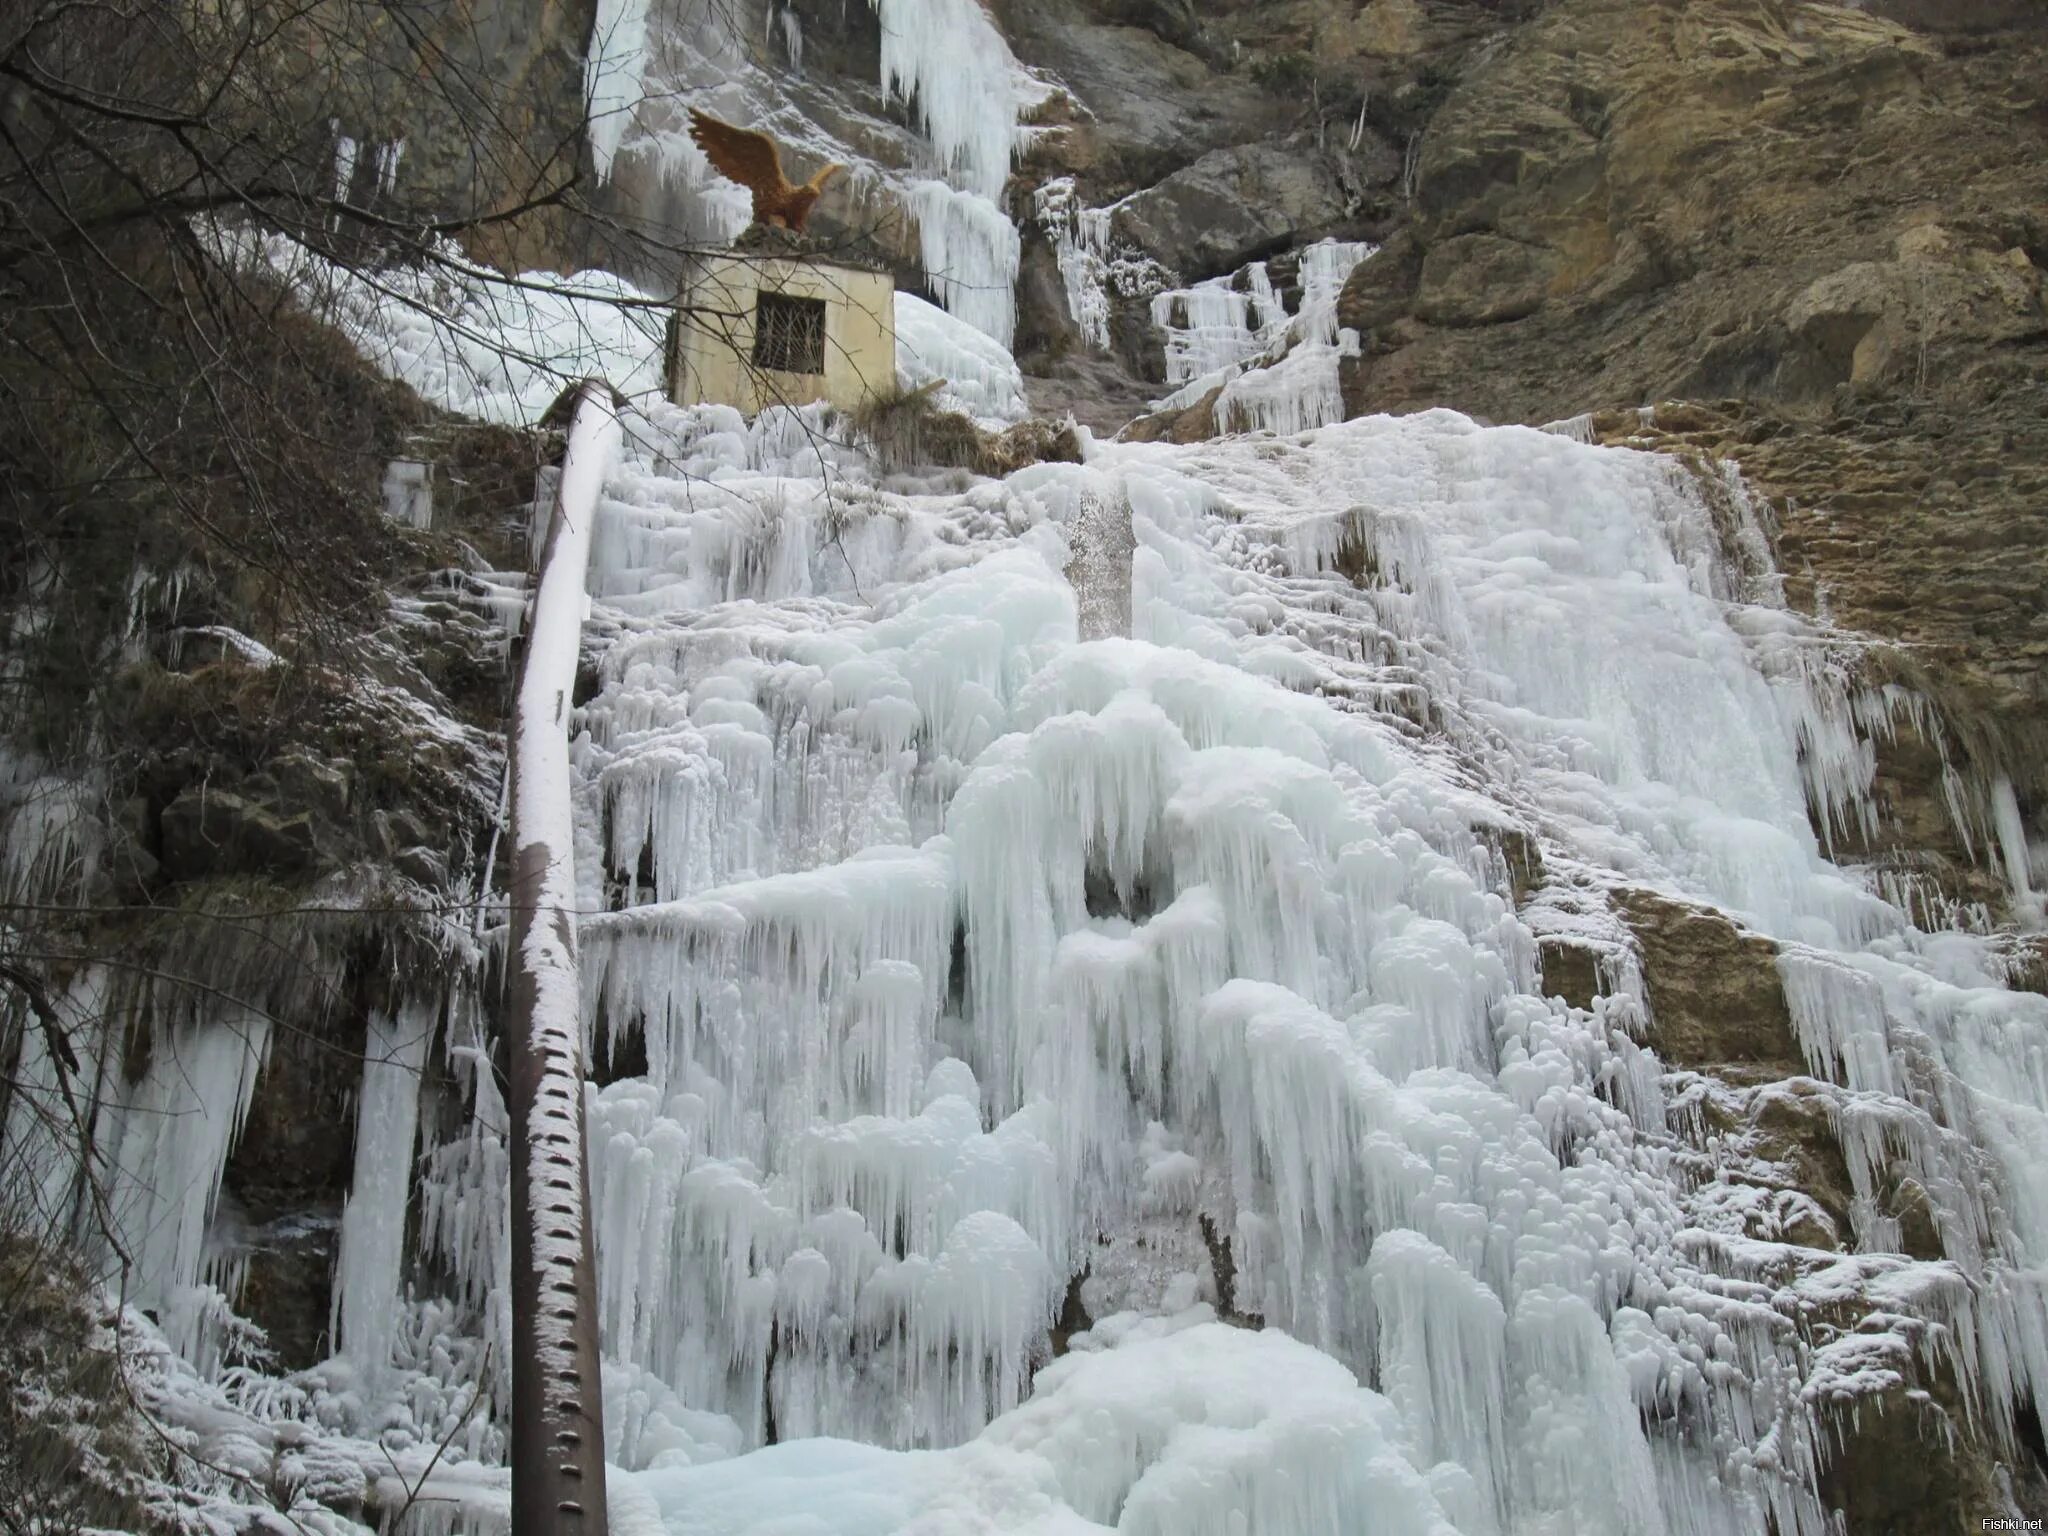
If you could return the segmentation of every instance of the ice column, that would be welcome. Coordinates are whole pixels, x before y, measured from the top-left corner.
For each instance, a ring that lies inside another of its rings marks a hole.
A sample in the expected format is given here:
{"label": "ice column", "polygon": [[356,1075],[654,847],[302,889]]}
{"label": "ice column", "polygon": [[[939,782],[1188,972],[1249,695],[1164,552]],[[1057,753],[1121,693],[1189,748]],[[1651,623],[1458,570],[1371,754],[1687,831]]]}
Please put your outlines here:
{"label": "ice column", "polygon": [[434,1006],[410,1001],[391,1018],[377,1012],[370,1017],[357,1119],[355,1171],[343,1216],[331,1309],[335,1345],[371,1377],[381,1375],[391,1364],[422,1073],[435,1024]]}
{"label": "ice column", "polygon": [[609,178],[614,160],[642,96],[642,77],[647,53],[648,0],[597,0],[585,68],[589,118],[588,134],[594,169],[601,182]]}

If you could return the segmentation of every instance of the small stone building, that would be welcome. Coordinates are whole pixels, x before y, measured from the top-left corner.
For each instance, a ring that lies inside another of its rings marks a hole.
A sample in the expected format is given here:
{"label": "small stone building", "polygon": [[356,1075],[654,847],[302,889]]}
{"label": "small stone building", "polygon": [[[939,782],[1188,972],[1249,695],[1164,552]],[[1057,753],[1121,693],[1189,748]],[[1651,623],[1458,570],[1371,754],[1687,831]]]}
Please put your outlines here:
{"label": "small stone building", "polygon": [[891,273],[837,256],[758,247],[694,258],[682,274],[677,313],[669,331],[667,381],[670,397],[680,403],[721,403],[751,414],[773,404],[800,405],[822,399],[848,410],[894,389],[896,380],[895,293]]}

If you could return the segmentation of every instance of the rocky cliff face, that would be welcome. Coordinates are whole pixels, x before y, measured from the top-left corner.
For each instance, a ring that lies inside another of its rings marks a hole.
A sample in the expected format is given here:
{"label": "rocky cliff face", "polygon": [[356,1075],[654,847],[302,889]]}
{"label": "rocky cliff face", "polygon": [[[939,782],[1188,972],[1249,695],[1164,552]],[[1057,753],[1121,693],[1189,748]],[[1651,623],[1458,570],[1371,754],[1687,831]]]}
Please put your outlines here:
{"label": "rocky cliff face", "polygon": [[2002,39],[1925,35],[1864,12],[1809,4],[1628,5],[1566,0],[1511,34],[1462,73],[1423,135],[1411,219],[1347,299],[1347,317],[1368,339],[1349,386],[1352,407],[1402,409],[1461,393],[1468,408],[1497,420],[1549,419],[1600,406],[1727,394],[1815,405],[1845,386],[1976,404],[2027,387],[2040,371],[2043,105],[2040,32]]}

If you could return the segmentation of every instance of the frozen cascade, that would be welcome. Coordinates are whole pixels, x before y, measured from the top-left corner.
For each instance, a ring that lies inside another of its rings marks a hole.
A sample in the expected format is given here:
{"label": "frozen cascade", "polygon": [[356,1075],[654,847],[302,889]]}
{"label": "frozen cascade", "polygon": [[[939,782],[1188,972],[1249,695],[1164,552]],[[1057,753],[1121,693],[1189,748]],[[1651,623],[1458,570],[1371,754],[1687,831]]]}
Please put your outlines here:
{"label": "frozen cascade", "polygon": [[1107,287],[1110,246],[1110,213],[1108,209],[1081,206],[1073,176],[1055,178],[1038,189],[1034,196],[1034,210],[1054,246],[1056,263],[1061,274],[1069,313],[1088,345],[1104,350],[1110,345],[1110,316]]}
{"label": "frozen cascade", "polygon": [[127,1092],[115,1115],[112,1209],[115,1225],[133,1267],[129,1293],[138,1305],[169,1307],[224,1275],[208,1274],[208,1231],[229,1151],[246,1115],[268,1043],[269,1020],[247,1015],[176,1026],[158,1035],[148,1071]]}
{"label": "frozen cascade", "polygon": [[420,1085],[436,1023],[434,1007],[411,1002],[392,1016],[373,1014],[369,1022],[357,1116],[355,1168],[343,1215],[333,1294],[332,1332],[338,1352],[345,1353],[373,1382],[390,1368],[399,1301],[408,1200],[413,1181],[413,1152],[418,1121]]}
{"label": "frozen cascade", "polygon": [[918,225],[923,265],[944,308],[1008,348],[1015,329],[1014,283],[1022,253],[1019,232],[997,204],[978,192],[956,188],[942,181],[926,179],[910,184],[904,199]]}
{"label": "frozen cascade", "polygon": [[1208,279],[1185,289],[1165,289],[1152,298],[1152,319],[1165,335],[1165,364],[1168,383],[1180,386],[1210,379],[1238,366],[1258,355],[1288,319],[1283,298],[1274,291],[1265,261],[1251,263],[1244,271],[1245,288],[1237,288],[1234,274]]}
{"label": "frozen cascade", "polygon": [[1267,430],[1290,435],[1342,419],[1338,366],[1341,357],[1357,355],[1358,336],[1337,326],[1337,301],[1350,272],[1377,249],[1367,243],[1324,240],[1301,249],[1297,273],[1301,301],[1291,316],[1263,261],[1250,264],[1243,272],[1243,289],[1234,274],[1153,295],[1152,318],[1165,334],[1167,380],[1178,387],[1155,405],[1155,409],[1186,409],[1221,387],[1214,407],[1219,425],[1227,431]]}
{"label": "frozen cascade", "polygon": [[1045,91],[1024,72],[980,0],[870,0],[882,26],[881,85],[909,105],[937,160],[942,177],[909,181],[901,201],[918,225],[924,270],[944,307],[1008,348],[1015,328],[1014,288],[1021,252],[1019,234],[1000,204],[1019,139],[1018,121],[1027,103]]}
{"label": "frozen cascade", "polygon": [[589,119],[588,138],[594,170],[601,181],[607,179],[643,94],[643,75],[647,66],[650,0],[597,0],[585,66],[585,90]]}
{"label": "frozen cascade", "polygon": [[[1868,814],[1871,733],[1904,705],[1851,693],[1820,639],[1779,605],[1751,547],[1672,462],[1438,412],[1188,446],[1087,443],[1087,463],[1038,465],[1001,480],[877,478],[819,409],[740,414],[654,402],[630,410],[593,533],[586,697],[571,728],[584,1023],[624,1075],[586,1089],[614,1500],[645,1528],[682,1532],[1339,1532],[1361,1507],[1401,1534],[1823,1536],[1817,1477],[1838,1418],[1916,1359],[1950,1368],[1996,1428],[2048,1382],[2040,1280],[2048,1252],[2048,1000],[2007,991],[1997,950],[1978,935],[1924,932],[1825,854],[1807,807],[1841,828]],[[1534,925],[1569,922],[1622,884],[1715,904],[1777,942],[1793,1020],[1857,1188],[1853,1252],[1793,1248],[1744,1223],[1736,1185],[1679,1137],[1688,1111],[1637,1039],[1643,988],[1623,949],[1593,1010],[1541,995]],[[421,1244],[502,1356],[506,1285],[504,1113],[480,1037],[451,1023],[447,1055],[472,1123],[422,1159]],[[175,1058],[213,1107],[244,1105],[264,1036],[183,1019],[129,1098],[168,1097]],[[1070,570],[1105,507],[1129,523],[1127,620],[1085,631]],[[1943,1260],[1906,1259],[1874,1195],[1900,1169],[1936,1194]],[[235,1114],[151,1118],[164,1157],[216,1180]],[[205,1179],[196,1212],[169,1211],[167,1273],[196,1289],[207,1266]],[[1553,884],[1518,914],[1495,838],[1535,833]],[[481,1523],[503,1492],[482,1432],[446,1479]],[[445,1382],[446,1317],[416,1303],[394,1348]],[[113,1112],[124,1162],[153,1154],[123,1104]],[[1054,1328],[1080,1275],[1092,1328]],[[1831,1335],[1813,1317],[1851,1307],[1863,1326]]]}
{"label": "frozen cascade", "polygon": [[909,103],[945,170],[965,188],[992,203],[1000,198],[1017,143],[1017,123],[1026,98],[1020,88],[1023,72],[980,0],[871,0],[882,28],[881,72],[883,88]]}
{"label": "frozen cascade", "polygon": [[2009,778],[1999,775],[1991,786],[1991,807],[1993,827],[2000,858],[2016,910],[2036,928],[2044,926],[2044,914],[2048,914],[2048,900],[2035,888],[2033,870],[2036,861],[2026,835],[2015,793]]}
{"label": "frozen cascade", "polygon": [[[270,1043],[269,1016],[224,1002],[217,1007],[179,1006],[181,999],[121,992],[105,972],[90,967],[79,974],[56,1006],[69,1022],[76,1069],[59,1074],[39,1030],[26,1030],[0,1152],[35,1191],[11,1190],[58,1223],[100,1268],[104,1281],[133,1306],[156,1314],[177,1353],[208,1371],[219,1366],[219,1332],[241,1288],[247,1254],[215,1222],[225,1167],[244,1123]],[[146,1009],[158,1022],[139,1042],[109,1021]],[[81,1135],[94,1147],[92,1171],[82,1170],[76,1149]]]}
{"label": "frozen cascade", "polygon": [[[606,1349],[751,1443],[807,1435],[910,1448],[911,1461],[830,1438],[646,1478],[674,1530],[762,1530],[769,1510],[841,1508],[830,1530],[895,1530],[1020,1478],[1041,1508],[1130,1529],[1231,1529],[1267,1466],[1296,1468],[1294,1520],[1276,1529],[1334,1530],[1342,1475],[1413,1501],[1419,1530],[1818,1533],[1815,1476],[1843,1356],[1799,1341],[1801,1287],[1840,1285],[1842,1266],[1708,1224],[1714,1206],[1679,1173],[1653,1064],[1628,1036],[1628,1009],[1542,998],[1531,933],[1505,901],[1488,833],[1533,822],[1572,877],[1710,900],[1784,943],[1790,997],[1816,1071],[1858,1093],[1897,1093],[1887,1061],[1907,1030],[1951,1041],[1933,1114],[1900,1097],[1862,1143],[1871,1162],[1917,1156],[1930,1179],[1992,1167],[1985,1194],[1944,1235],[1952,1267],[1873,1255],[1852,1272],[1897,1298],[1898,1349],[1947,1351],[1997,1414],[2045,1378],[2034,1282],[2048,1203],[2034,1195],[2048,1087],[2036,1045],[2045,1004],[1999,987],[1981,940],[1923,934],[1821,853],[1801,743],[1830,742],[1855,712],[1797,624],[1767,601],[1756,605],[1700,494],[1675,465],[1522,429],[1481,429],[1449,413],[1350,422],[1253,450],[1235,439],[1186,447],[1096,444],[1086,465],[1046,465],[940,496],[874,486],[857,460],[770,417],[656,407],[628,418],[629,460],[607,488],[594,580],[599,689],[580,713],[587,1016],[644,1045],[646,1075],[590,1091]],[[1218,1447],[1218,1469],[1186,1464],[1147,1440],[1139,1383],[1154,1373],[1234,1369],[1188,1342],[1223,1298],[1203,1270],[1162,1285],[1118,1264],[1103,1235],[1203,1216],[1229,1246],[1233,1306],[1293,1334],[1334,1379],[1328,1416],[1381,1450],[1342,1473],[1332,1439],[1261,1418],[1256,1452]],[[1129,508],[1130,632],[1083,643],[1066,574],[1073,535],[1091,507]],[[1043,1366],[1067,1278],[1097,1262],[1101,1318],[1072,1361]],[[1102,1452],[1030,1430],[1070,1394],[1101,1424]],[[1863,814],[1868,754],[1834,750],[1826,788],[1845,815]],[[1425,695],[1437,732],[1420,738],[1403,719]],[[1755,1284],[1759,1265],[1792,1265],[1777,1296]]]}
{"label": "frozen cascade", "polygon": [[1081,203],[1074,177],[1066,176],[1046,181],[1033,196],[1034,213],[1053,248],[1069,311],[1086,344],[1104,350],[1110,346],[1111,290],[1121,296],[1149,298],[1175,282],[1172,276],[1161,264],[1111,236],[1113,208],[1089,208]]}

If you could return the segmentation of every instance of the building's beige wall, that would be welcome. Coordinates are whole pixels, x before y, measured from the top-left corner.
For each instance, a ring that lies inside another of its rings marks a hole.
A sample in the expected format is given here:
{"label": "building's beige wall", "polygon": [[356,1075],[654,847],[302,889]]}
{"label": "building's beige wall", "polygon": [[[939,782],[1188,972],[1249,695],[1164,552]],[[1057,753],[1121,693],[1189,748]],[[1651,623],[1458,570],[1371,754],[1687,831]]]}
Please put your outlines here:
{"label": "building's beige wall", "polygon": [[[738,255],[700,258],[685,275],[669,367],[670,394],[678,403],[722,403],[752,414],[773,403],[800,405],[822,398],[846,409],[895,387],[894,283],[890,275],[810,261]],[[807,375],[759,369],[752,362],[756,295],[763,290],[826,301],[825,374]]]}

